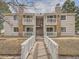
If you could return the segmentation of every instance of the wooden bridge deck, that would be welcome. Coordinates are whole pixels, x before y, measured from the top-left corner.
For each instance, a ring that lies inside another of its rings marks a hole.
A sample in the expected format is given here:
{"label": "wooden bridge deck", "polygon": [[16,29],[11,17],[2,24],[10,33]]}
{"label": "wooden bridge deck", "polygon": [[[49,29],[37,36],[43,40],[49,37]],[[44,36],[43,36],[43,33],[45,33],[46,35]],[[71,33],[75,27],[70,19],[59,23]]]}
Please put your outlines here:
{"label": "wooden bridge deck", "polygon": [[40,38],[37,38],[36,44],[37,43],[35,48],[32,49],[30,55],[29,54],[28,59],[50,59],[50,54],[49,54],[47,49],[43,40],[43,38],[38,39]]}

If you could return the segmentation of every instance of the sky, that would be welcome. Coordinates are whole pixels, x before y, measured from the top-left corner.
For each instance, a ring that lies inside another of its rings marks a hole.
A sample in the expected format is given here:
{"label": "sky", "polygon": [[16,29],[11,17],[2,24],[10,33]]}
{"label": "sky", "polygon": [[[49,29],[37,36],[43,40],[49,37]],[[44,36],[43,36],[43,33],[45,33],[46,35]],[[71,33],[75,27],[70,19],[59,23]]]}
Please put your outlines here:
{"label": "sky", "polygon": [[75,3],[78,7],[79,5],[79,0],[75,0]]}
{"label": "sky", "polygon": [[[25,4],[26,5],[27,3],[28,7],[32,7],[32,8],[28,8],[29,12],[40,12],[40,13],[43,13],[44,12],[45,13],[45,12],[51,12],[54,11],[54,8],[57,3],[60,3],[61,4],[61,7],[65,1],[65,0],[18,0],[18,1],[20,4]],[[79,0],[74,0],[76,5],[79,6]],[[6,0],[6,1],[10,1],[10,0]],[[10,8],[12,10],[11,7]],[[27,7],[26,7],[27,10]],[[12,1],[12,0],[11,1]],[[26,2],[25,1],[26,1]]]}

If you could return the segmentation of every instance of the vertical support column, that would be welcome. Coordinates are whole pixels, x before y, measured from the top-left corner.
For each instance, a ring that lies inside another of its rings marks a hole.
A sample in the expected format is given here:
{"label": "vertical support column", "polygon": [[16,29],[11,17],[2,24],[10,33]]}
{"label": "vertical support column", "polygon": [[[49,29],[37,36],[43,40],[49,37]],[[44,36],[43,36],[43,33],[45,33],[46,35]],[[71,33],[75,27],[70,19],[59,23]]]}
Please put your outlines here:
{"label": "vertical support column", "polygon": [[36,38],[36,15],[32,16],[34,17],[34,23],[35,21],[34,26],[34,34]]}
{"label": "vertical support column", "polygon": [[45,27],[46,28],[45,24],[46,16],[47,15],[44,15],[44,20],[43,24],[44,22],[43,29],[44,33],[44,37],[47,35]]}
{"label": "vertical support column", "polygon": [[23,25],[22,21],[23,19],[23,15],[20,14],[19,17],[19,36],[23,36]]}
{"label": "vertical support column", "polygon": [[56,19],[57,23],[56,30],[58,38],[60,35],[61,37],[61,19],[60,21],[61,15],[60,14],[56,14]]}
{"label": "vertical support column", "polygon": [[23,18],[23,13],[24,9],[23,11],[23,6],[19,6],[19,15],[18,13],[19,17],[19,36],[23,36],[23,20],[22,22]]}
{"label": "vertical support column", "polygon": [[57,30],[57,36],[60,36],[61,34],[61,19],[60,21],[61,15],[61,7],[59,3],[58,3],[55,8],[56,16],[57,24],[56,28],[57,28],[56,32]]}

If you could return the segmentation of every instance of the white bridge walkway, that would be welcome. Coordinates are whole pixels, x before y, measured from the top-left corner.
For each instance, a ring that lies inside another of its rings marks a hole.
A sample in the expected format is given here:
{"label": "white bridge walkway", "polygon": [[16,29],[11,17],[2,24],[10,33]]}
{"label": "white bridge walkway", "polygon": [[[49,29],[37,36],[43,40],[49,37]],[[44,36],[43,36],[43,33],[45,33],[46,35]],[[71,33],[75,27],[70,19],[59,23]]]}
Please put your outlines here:
{"label": "white bridge walkway", "polygon": [[[43,38],[43,37],[36,37],[35,39],[37,40],[34,40],[34,37],[32,36],[31,38],[29,38],[29,41],[28,41],[29,43],[27,44],[27,41],[22,44],[22,52],[21,52],[21,59],[58,59],[58,45],[52,40],[49,38],[47,36]],[[27,47],[27,45],[30,45]],[[32,40],[34,40],[33,42]],[[27,49],[28,51],[26,51]],[[31,41],[32,41],[32,42]],[[32,43],[33,43],[33,44]],[[31,46],[31,47],[30,46]],[[30,48],[29,48],[30,47]]]}

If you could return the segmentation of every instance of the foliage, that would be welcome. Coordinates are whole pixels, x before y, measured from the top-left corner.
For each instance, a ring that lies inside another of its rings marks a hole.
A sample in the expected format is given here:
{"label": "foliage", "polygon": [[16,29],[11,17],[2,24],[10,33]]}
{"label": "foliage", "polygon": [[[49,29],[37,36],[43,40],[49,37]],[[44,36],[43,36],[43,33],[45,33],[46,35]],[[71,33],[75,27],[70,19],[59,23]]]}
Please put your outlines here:
{"label": "foliage", "polygon": [[10,12],[8,5],[4,2],[0,1],[0,13],[6,13]]}
{"label": "foliage", "polygon": [[76,13],[75,18],[76,22],[75,20],[75,25],[76,31],[79,31],[79,9],[75,4],[75,2],[70,0],[66,0],[66,1],[62,7],[62,11],[65,13]]}
{"label": "foliage", "polygon": [[77,6],[76,11],[76,17],[75,15],[76,19],[74,20],[76,20],[75,25],[76,23],[76,31],[79,31],[79,8]]}
{"label": "foliage", "polygon": [[62,11],[66,13],[74,13],[76,8],[75,3],[74,1],[68,0],[67,0],[62,7]]}
{"label": "foliage", "polygon": [[[4,2],[2,1],[4,0],[0,0],[0,13],[11,13],[10,12],[8,5]],[[0,33],[2,28],[3,30],[3,22],[0,18]],[[0,14],[0,15],[1,15],[2,14]]]}

